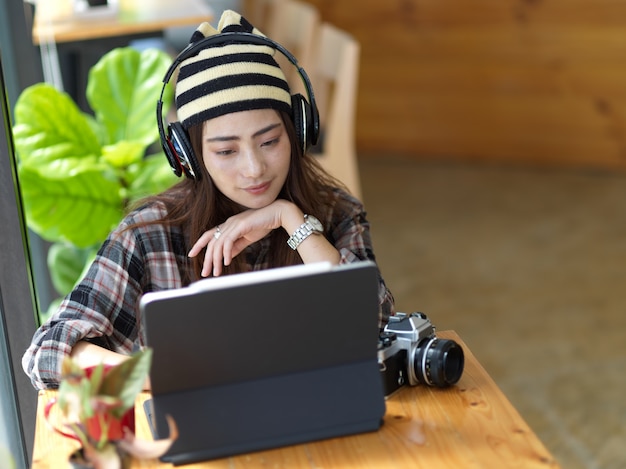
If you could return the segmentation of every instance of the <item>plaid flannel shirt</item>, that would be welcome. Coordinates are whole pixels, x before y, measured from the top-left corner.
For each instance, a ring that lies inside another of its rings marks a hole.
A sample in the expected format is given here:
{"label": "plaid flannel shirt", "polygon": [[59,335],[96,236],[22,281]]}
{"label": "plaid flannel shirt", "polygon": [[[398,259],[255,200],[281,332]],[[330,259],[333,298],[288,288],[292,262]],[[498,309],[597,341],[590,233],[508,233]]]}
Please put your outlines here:
{"label": "plaid flannel shirt", "polygon": [[[36,330],[30,346],[22,357],[22,365],[35,387],[41,389],[59,386],[62,360],[79,340],[87,340],[119,353],[129,354],[144,346],[139,301],[143,293],[184,287],[181,272],[189,267],[187,248],[181,229],[156,224],[125,230],[127,226],[142,222],[161,219],[165,215],[164,207],[155,204],[130,213],[106,239],[84,278],[64,300],[54,315]],[[330,206],[323,222],[329,229],[328,240],[339,250],[342,264],[366,260],[375,261],[366,214],[361,203],[344,192],[337,189],[339,196],[348,202],[345,210]],[[246,248],[244,253],[249,270],[266,269],[269,243],[266,238]],[[394,299],[379,273],[379,319],[381,326],[394,311]]]}

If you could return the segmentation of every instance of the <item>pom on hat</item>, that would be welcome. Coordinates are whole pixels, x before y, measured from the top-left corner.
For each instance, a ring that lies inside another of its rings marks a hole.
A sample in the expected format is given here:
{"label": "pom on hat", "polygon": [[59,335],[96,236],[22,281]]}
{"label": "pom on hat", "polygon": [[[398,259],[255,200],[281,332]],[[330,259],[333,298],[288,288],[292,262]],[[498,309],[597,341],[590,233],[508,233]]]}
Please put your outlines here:
{"label": "pom on hat", "polygon": [[[178,119],[185,129],[209,119],[233,112],[269,108],[291,113],[291,97],[289,87],[284,74],[274,58],[275,49],[271,46],[245,43],[228,42],[201,49],[197,54],[182,61],[179,72],[176,87],[176,102]],[[227,32],[244,32],[265,36],[240,15],[232,10],[225,10],[216,29],[206,22],[201,24],[192,35],[190,42],[191,45],[205,38]]]}

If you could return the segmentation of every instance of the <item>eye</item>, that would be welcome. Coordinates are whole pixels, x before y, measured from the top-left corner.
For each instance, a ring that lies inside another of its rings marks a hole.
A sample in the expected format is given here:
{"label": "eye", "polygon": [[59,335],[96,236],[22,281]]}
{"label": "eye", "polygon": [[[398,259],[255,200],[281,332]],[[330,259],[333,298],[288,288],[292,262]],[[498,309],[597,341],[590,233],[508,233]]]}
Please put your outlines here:
{"label": "eye", "polygon": [[231,145],[227,146],[223,145],[216,145],[208,148],[209,152],[216,156],[220,157],[224,157],[229,156],[233,154],[237,151],[237,148],[236,148]]}
{"label": "eye", "polygon": [[262,143],[262,146],[271,146],[275,145],[279,142],[280,138],[281,137],[277,137],[266,141]]}

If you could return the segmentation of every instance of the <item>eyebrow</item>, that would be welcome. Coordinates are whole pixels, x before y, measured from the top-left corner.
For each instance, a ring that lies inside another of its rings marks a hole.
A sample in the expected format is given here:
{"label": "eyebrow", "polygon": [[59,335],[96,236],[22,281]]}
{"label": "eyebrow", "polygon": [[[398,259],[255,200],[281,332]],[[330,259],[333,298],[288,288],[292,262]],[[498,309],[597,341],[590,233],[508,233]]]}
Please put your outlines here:
{"label": "eyebrow", "polygon": [[[267,126],[255,132],[251,137],[255,138],[280,126],[282,123],[275,123]],[[206,141],[208,142],[240,140],[241,138],[238,136],[217,136],[215,137],[207,138]]]}

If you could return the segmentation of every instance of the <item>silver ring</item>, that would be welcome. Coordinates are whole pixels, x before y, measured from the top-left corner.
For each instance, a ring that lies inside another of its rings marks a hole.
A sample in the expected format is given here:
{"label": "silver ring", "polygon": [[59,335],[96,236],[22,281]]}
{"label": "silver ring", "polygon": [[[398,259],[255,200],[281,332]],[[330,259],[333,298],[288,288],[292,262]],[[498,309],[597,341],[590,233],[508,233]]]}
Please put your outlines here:
{"label": "silver ring", "polygon": [[216,230],[213,236],[215,240],[218,240],[222,233],[221,232],[219,225],[216,228]]}

